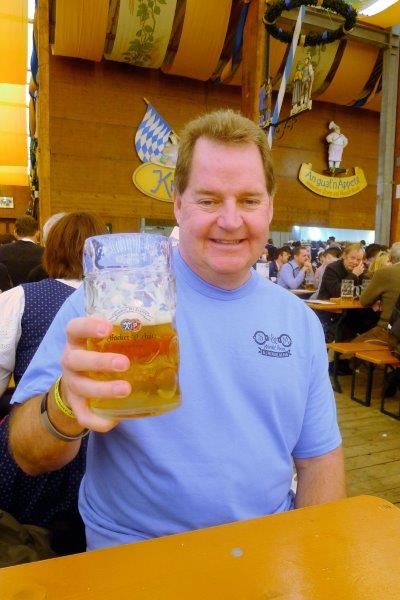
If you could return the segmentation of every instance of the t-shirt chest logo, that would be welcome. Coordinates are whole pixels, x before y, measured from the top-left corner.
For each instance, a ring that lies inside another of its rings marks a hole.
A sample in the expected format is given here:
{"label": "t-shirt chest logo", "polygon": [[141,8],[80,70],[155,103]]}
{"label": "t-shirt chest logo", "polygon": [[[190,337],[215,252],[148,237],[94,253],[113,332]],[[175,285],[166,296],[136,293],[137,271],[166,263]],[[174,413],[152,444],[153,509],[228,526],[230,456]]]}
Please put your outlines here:
{"label": "t-shirt chest logo", "polygon": [[253,336],[254,341],[258,347],[258,352],[263,355],[271,357],[282,358],[290,356],[291,354],[292,339],[288,334],[284,333],[277,335],[270,333],[266,333],[258,329]]}

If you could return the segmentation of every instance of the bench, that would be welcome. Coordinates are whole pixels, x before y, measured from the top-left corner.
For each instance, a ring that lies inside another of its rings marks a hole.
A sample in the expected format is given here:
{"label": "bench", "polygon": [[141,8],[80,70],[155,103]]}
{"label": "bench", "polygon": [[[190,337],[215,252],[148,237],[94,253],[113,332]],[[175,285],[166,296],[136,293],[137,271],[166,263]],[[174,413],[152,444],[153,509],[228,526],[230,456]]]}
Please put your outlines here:
{"label": "bench", "polygon": [[[334,391],[341,393],[341,387],[338,380],[339,355],[348,353],[355,354],[358,352],[367,351],[377,351],[375,352],[387,351],[387,344],[378,340],[369,342],[369,341],[360,342],[356,341],[348,342],[332,342],[327,344],[327,348],[334,350],[334,364],[332,376],[332,382]],[[356,397],[350,396],[356,401],[368,406],[364,401],[359,401]],[[354,391],[353,384],[352,380],[352,391]],[[373,376],[373,372],[371,372],[371,379]],[[372,378],[371,380],[371,389],[372,387]]]}
{"label": "bench", "polygon": [[373,374],[376,366],[384,366],[384,378],[381,395],[381,412],[382,412],[400,420],[400,414],[398,416],[390,412],[385,409],[385,394],[389,380],[388,373],[388,369],[394,370],[400,366],[400,361],[396,358],[393,355],[388,348],[378,350],[374,349],[366,349],[355,352],[355,357],[368,364],[366,392],[364,401],[355,397],[355,387],[357,370],[353,369],[350,398],[365,406],[370,406],[373,380]]}

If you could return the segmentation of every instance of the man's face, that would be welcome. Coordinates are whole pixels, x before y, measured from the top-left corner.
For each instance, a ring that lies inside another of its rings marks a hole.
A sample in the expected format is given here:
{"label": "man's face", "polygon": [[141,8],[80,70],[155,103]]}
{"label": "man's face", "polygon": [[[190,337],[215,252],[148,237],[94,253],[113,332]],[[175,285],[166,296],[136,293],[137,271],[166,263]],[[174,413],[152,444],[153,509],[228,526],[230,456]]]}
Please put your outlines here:
{"label": "man's face", "polygon": [[284,251],[281,255],[282,263],[285,264],[289,261],[290,257],[290,253]]}
{"label": "man's face", "polygon": [[299,254],[295,256],[295,258],[299,266],[304,266],[305,262],[309,261],[310,259],[310,257],[308,252],[306,249],[302,249]]}
{"label": "man's face", "polygon": [[361,250],[353,250],[343,256],[343,263],[347,271],[350,272],[356,267],[361,264],[362,260],[363,262],[364,252]]}
{"label": "man's face", "polygon": [[263,252],[273,211],[272,200],[267,193],[265,177],[260,152],[255,144],[248,144],[237,147],[222,144],[200,137],[195,145],[188,185],[182,194],[175,193],[175,215],[180,228],[180,238],[179,249],[183,258],[196,274],[213,285],[227,289],[233,289],[243,284],[249,277],[249,268]]}

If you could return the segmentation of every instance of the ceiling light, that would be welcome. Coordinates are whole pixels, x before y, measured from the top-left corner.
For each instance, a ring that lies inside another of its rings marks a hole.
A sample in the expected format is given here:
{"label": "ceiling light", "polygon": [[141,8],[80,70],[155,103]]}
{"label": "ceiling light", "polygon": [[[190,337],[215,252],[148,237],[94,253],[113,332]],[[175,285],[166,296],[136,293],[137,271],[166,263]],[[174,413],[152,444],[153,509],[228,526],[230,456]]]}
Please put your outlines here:
{"label": "ceiling light", "polygon": [[392,5],[398,2],[398,0],[377,0],[373,2],[366,7],[359,10],[359,14],[365,16],[372,16],[378,14]]}

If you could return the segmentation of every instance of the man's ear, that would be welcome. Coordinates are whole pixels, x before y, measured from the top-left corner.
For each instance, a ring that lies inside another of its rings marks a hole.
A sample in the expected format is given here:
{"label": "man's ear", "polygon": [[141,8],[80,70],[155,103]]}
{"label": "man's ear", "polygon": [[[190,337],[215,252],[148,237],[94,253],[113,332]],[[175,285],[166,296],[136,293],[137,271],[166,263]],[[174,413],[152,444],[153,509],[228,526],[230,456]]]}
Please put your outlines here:
{"label": "man's ear", "polygon": [[174,194],[174,213],[176,221],[179,225],[180,224],[181,204],[182,202],[181,197],[175,189]]}

